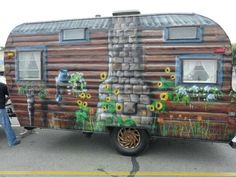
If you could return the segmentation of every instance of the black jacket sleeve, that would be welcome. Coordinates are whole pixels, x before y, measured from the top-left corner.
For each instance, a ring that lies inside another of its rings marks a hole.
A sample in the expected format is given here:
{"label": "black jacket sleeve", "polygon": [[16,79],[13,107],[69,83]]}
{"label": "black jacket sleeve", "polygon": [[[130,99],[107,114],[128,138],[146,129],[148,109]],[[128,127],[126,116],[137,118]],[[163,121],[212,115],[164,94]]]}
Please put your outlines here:
{"label": "black jacket sleeve", "polygon": [[4,87],[4,91],[5,95],[9,96],[8,90],[6,84]]}

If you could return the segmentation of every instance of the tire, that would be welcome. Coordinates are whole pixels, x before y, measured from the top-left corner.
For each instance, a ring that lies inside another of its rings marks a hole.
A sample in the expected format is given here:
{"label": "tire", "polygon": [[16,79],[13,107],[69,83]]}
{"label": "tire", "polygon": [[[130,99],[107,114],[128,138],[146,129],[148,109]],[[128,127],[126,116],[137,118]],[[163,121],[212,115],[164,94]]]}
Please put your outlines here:
{"label": "tire", "polygon": [[32,130],[36,128],[34,127],[24,127],[24,129],[28,130]]}
{"label": "tire", "polygon": [[120,154],[128,156],[134,156],[139,154],[145,150],[149,145],[149,136],[145,130],[141,129],[132,128],[128,127],[122,127],[118,128],[114,128],[111,133],[111,142],[113,146]]}

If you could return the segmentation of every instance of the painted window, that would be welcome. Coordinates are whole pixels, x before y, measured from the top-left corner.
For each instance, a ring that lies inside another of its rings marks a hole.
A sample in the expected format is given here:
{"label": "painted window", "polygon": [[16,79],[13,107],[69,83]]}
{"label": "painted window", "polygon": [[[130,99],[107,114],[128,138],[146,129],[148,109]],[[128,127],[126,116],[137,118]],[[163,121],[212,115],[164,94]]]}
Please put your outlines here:
{"label": "painted window", "polygon": [[170,27],[165,30],[165,41],[168,42],[201,42],[202,40],[202,31],[200,27]]}
{"label": "painted window", "polygon": [[176,64],[176,84],[210,84],[221,85],[222,83],[222,56],[220,55],[208,54],[197,54],[195,55],[181,55],[177,57]]}
{"label": "painted window", "polygon": [[17,48],[17,54],[16,77],[18,81],[37,81],[44,80],[46,79],[45,62],[46,55],[45,48],[43,47],[39,47],[31,48],[24,47],[20,48]]}
{"label": "painted window", "polygon": [[41,52],[35,51],[37,52],[19,52],[18,57],[18,66],[19,68],[18,72],[19,80],[41,80]]}
{"label": "painted window", "polygon": [[65,29],[61,31],[61,42],[79,41],[84,41],[88,40],[87,30],[83,28],[84,29]]}
{"label": "painted window", "polygon": [[211,59],[213,60],[202,60],[198,59],[192,60],[185,59],[184,61],[183,59],[183,72],[182,79],[183,83],[214,83],[214,85],[217,81],[217,60]]}

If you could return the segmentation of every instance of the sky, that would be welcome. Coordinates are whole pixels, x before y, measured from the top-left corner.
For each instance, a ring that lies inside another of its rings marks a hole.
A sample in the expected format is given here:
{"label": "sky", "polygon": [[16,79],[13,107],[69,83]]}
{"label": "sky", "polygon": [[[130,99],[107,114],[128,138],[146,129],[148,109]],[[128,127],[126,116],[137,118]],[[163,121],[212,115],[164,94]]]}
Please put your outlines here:
{"label": "sky", "polygon": [[236,43],[236,18],[235,8],[236,0],[224,0],[226,1],[218,0],[144,0],[94,0],[40,0],[1,0],[0,21],[0,46],[4,46],[7,38],[13,28],[20,24],[28,22],[47,21],[69,19],[92,18],[99,14],[104,17],[111,16],[113,11],[124,10],[139,10],[143,14],[173,13],[195,13],[203,15],[210,18],[219,24],[227,33],[232,43]]}

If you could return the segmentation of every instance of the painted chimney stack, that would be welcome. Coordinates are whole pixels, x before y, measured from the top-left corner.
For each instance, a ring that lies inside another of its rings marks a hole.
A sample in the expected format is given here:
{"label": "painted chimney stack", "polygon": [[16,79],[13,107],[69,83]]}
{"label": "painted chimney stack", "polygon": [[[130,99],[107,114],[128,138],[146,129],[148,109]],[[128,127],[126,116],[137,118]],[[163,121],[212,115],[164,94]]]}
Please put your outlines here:
{"label": "painted chimney stack", "polygon": [[[144,64],[143,59],[143,50],[140,38],[139,38],[141,30],[139,28],[139,16],[135,15],[140,13],[136,11],[131,14],[135,14],[134,16],[122,16],[125,15],[129,15],[132,13],[128,12],[118,13],[120,12],[113,13],[112,22],[112,27],[109,32],[108,36],[109,48],[109,68],[108,77],[99,87],[99,97],[100,103],[97,104],[99,108],[97,114],[98,119],[104,120],[112,115],[108,113],[102,111],[101,103],[106,97],[110,97],[111,99],[122,105],[122,109],[119,113],[116,112],[117,116],[124,117],[130,116],[133,119],[141,124],[147,124],[147,120],[152,121],[151,117],[151,113],[148,108],[149,103],[150,105],[150,100],[149,96],[150,90],[148,86],[143,79]],[[111,87],[112,92],[108,93],[103,89],[106,87]],[[120,91],[119,95],[115,95],[113,91],[117,89]]]}

